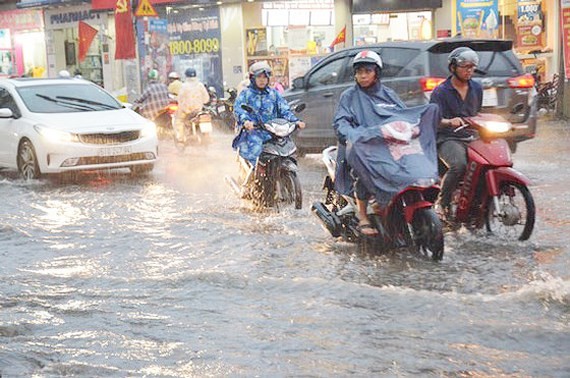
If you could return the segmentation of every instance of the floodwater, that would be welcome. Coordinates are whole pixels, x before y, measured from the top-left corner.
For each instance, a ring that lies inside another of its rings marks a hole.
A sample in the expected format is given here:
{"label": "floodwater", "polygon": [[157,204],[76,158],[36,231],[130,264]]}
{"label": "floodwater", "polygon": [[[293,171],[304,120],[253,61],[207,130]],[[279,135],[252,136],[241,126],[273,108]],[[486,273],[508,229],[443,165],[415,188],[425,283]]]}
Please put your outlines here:
{"label": "floodwater", "polygon": [[310,203],[320,198],[324,168],[316,154],[300,160],[305,201],[302,210],[255,212],[236,198],[222,178],[237,171],[229,135],[219,136],[209,148],[195,147],[180,155],[168,142],[161,143],[161,160],[149,178],[130,178],[127,172],[85,174],[73,179],[50,178],[27,184],[8,172],[0,174],[0,354],[0,377],[333,377],[570,377],[570,193],[567,189],[570,177],[570,124],[543,121],[537,139],[520,144],[514,165],[534,181],[531,189],[539,211],[535,231],[529,242],[507,244],[464,230],[446,236],[446,252],[442,262],[434,262],[401,253],[379,256],[361,253],[356,246],[333,240],[310,213]]}

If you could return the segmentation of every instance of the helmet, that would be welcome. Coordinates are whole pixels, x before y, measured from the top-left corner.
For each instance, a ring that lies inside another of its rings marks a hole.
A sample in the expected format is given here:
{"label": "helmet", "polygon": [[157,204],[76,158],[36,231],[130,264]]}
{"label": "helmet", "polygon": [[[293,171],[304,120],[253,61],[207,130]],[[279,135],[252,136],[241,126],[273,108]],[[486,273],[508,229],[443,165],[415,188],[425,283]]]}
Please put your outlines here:
{"label": "helmet", "polygon": [[168,74],[168,78],[171,79],[179,79],[180,77],[178,73],[174,71]]}
{"label": "helmet", "polygon": [[375,64],[381,71],[383,67],[383,63],[381,58],[376,52],[369,50],[363,50],[356,55],[353,61],[353,68],[360,64]]}
{"label": "helmet", "polygon": [[250,66],[249,71],[249,73],[250,79],[258,76],[263,73],[268,77],[270,77],[272,73],[272,70],[270,66],[267,61],[261,61],[254,63]]}
{"label": "helmet", "polygon": [[159,75],[157,70],[155,69],[151,69],[148,74],[148,79],[153,80],[157,80]]}
{"label": "helmet", "polygon": [[455,65],[459,65],[465,63],[471,63],[478,67],[479,62],[479,58],[476,52],[470,48],[466,47],[460,47],[455,49],[449,54],[448,59],[448,66]]}
{"label": "helmet", "polygon": [[185,71],[185,76],[190,78],[191,77],[196,77],[196,70],[193,68],[187,68]]}
{"label": "helmet", "polygon": [[71,76],[69,72],[69,71],[66,70],[62,70],[58,72],[58,77],[63,78],[70,78]]}

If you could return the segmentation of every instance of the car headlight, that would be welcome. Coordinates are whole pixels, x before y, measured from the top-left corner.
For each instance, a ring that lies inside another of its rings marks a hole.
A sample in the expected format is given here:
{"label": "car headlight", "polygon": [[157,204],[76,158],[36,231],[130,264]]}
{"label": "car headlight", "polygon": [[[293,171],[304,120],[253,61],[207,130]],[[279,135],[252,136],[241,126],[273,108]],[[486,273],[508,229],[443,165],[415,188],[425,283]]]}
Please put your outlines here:
{"label": "car headlight", "polygon": [[156,125],[152,122],[147,122],[143,127],[141,130],[140,134],[141,138],[148,137],[156,136]]}
{"label": "car headlight", "polygon": [[35,125],[34,128],[42,137],[48,140],[56,142],[78,142],[79,139],[77,134],[59,130],[40,125]]}

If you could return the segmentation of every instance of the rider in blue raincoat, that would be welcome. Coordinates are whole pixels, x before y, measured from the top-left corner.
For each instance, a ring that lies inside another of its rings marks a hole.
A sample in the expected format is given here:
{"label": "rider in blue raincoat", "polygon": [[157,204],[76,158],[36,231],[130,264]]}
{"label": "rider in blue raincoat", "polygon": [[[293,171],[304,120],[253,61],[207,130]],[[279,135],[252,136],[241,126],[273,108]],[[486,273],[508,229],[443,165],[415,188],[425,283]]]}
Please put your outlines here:
{"label": "rider in blue raincoat", "polygon": [[372,195],[380,205],[386,205],[395,194],[418,179],[438,179],[436,142],[435,135],[441,117],[438,107],[431,104],[409,108],[402,102],[394,91],[381,84],[380,77],[383,66],[381,57],[373,51],[365,50],[357,54],[353,61],[356,84],[341,95],[333,123],[339,142],[335,180],[335,188],[340,194],[354,195],[357,203],[360,230],[363,234],[372,235],[377,232],[371,225],[366,212],[368,200]]}
{"label": "rider in blue raincoat", "polygon": [[[305,124],[292,112],[287,102],[278,91],[268,86],[270,77],[272,72],[271,68],[265,60],[252,64],[249,70],[250,83],[248,87],[241,91],[234,105],[234,112],[240,131],[238,135],[233,139],[232,147],[239,150],[239,155],[248,160],[254,167],[258,158],[262,151],[264,143],[271,139],[270,133],[262,129],[253,127],[260,121],[264,123],[276,118],[282,118],[292,122],[296,122],[299,128],[304,128]],[[255,111],[251,114],[241,108],[242,103],[251,106]],[[258,119],[257,115],[262,118]]]}

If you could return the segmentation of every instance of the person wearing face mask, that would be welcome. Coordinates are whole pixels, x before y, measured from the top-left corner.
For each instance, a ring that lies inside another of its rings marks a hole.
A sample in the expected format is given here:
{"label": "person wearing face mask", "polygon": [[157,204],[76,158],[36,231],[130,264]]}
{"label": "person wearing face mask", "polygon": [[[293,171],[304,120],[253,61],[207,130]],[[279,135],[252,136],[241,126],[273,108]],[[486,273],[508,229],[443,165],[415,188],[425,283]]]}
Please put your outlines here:
{"label": "person wearing face mask", "polygon": [[[305,128],[305,123],[300,120],[291,110],[287,102],[278,91],[269,86],[270,79],[272,72],[271,68],[266,61],[259,61],[251,65],[249,69],[249,85],[239,93],[234,106],[234,112],[239,130],[246,130],[237,135],[232,144],[234,149],[238,149],[241,156],[255,166],[257,159],[261,153],[263,148],[263,143],[269,140],[271,136],[269,132],[255,127],[255,122],[266,122],[275,118],[282,118],[291,122],[295,122],[300,129]],[[254,108],[254,114],[249,113],[241,107],[242,103]]]}
{"label": "person wearing face mask", "polygon": [[467,163],[467,144],[475,137],[469,128],[455,130],[463,125],[462,117],[474,116],[480,112],[482,106],[483,90],[481,85],[472,79],[473,75],[479,64],[479,58],[476,52],[467,47],[460,47],[453,50],[448,57],[448,68],[451,75],[432,92],[430,102],[438,105],[441,112],[442,118],[437,134],[438,150],[440,158],[448,169],[442,181],[442,186],[438,203],[437,209],[443,219],[449,216],[451,199],[453,193],[465,171]]}

